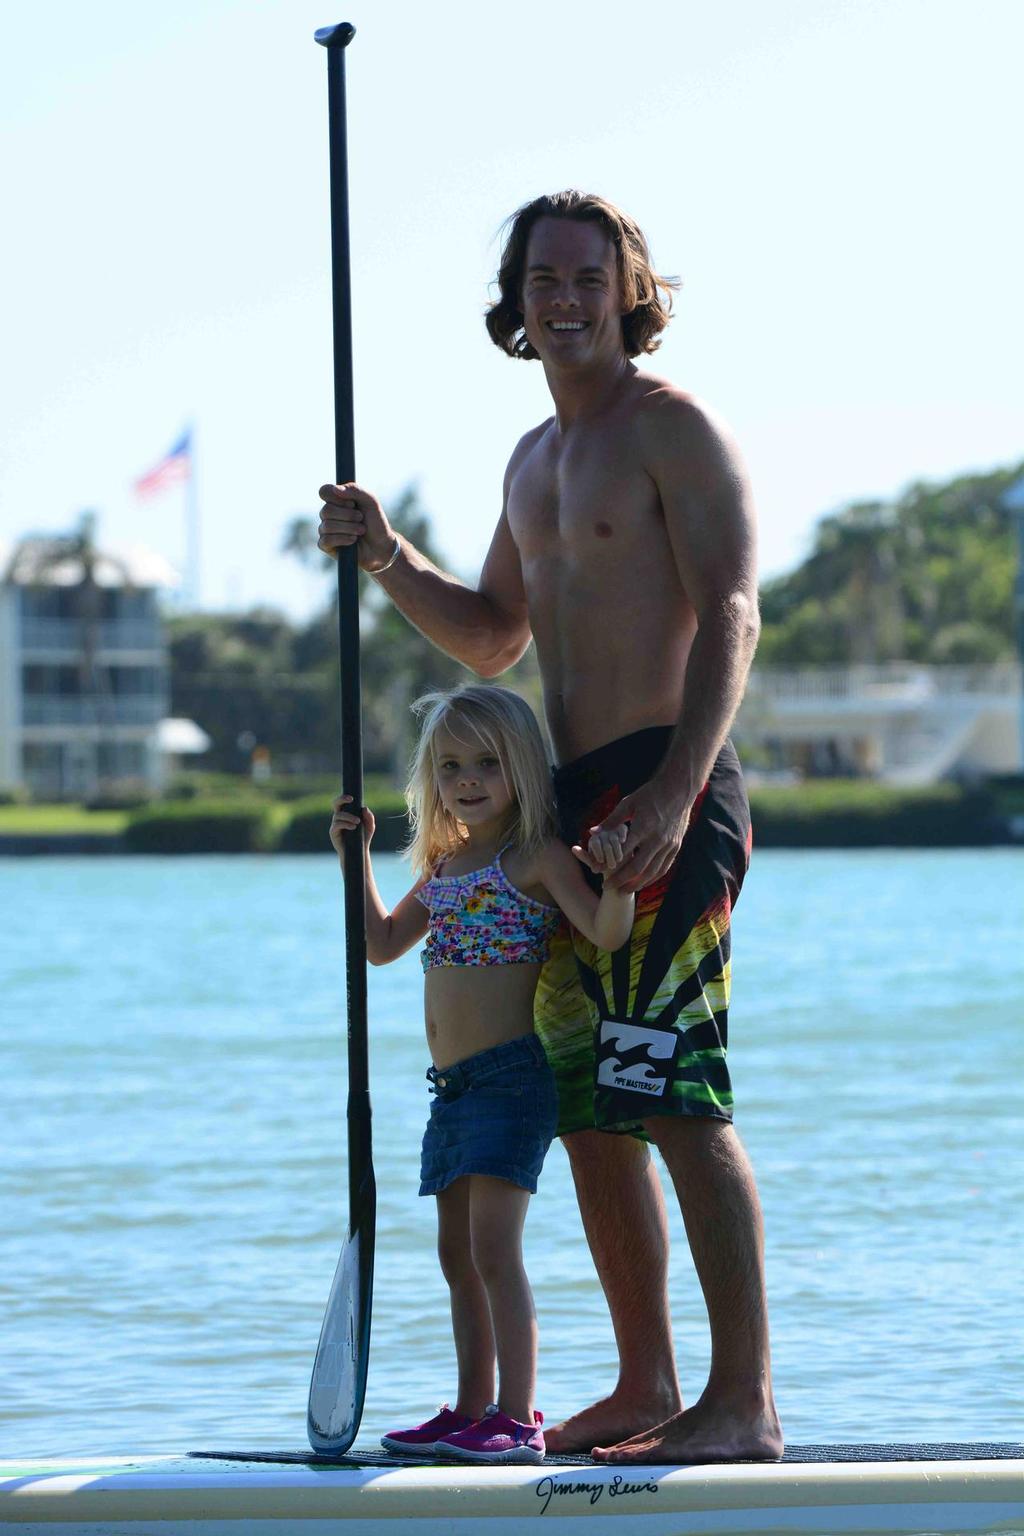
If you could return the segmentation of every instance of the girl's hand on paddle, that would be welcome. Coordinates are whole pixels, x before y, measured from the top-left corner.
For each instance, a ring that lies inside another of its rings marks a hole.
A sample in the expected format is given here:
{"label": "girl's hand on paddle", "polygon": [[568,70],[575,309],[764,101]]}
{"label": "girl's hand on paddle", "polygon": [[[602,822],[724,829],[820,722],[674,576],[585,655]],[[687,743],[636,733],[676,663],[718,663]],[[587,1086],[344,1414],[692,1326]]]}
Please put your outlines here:
{"label": "girl's hand on paddle", "polygon": [[607,875],[622,862],[624,846],[628,835],[628,827],[624,824],[609,828],[591,828],[586,850],[579,845],[574,846],[572,850],[576,857],[595,873]]}
{"label": "girl's hand on paddle", "polygon": [[358,827],[361,821],[365,831],[365,844],[368,850],[375,828],[375,819],[368,807],[364,807],[361,818],[357,813],[344,808],[351,803],[352,797],[347,795],[340,795],[334,802],[333,816],[330,826],[330,839],[339,856],[343,853],[344,834]]}
{"label": "girl's hand on paddle", "polygon": [[318,534],[318,548],[335,559],[340,550],[358,542],[357,558],[361,568],[371,571],[386,564],[394,552],[396,536],[377,498],[354,483],[322,485],[319,492],[322,503]]}
{"label": "girl's hand on paddle", "polygon": [[627,892],[635,892],[661,878],[670,868],[678,855],[688,824],[693,803],[687,802],[681,807],[666,796],[660,787],[649,781],[633,793],[624,797],[595,832],[601,835],[625,827],[627,833],[618,866],[608,877],[610,887]]}

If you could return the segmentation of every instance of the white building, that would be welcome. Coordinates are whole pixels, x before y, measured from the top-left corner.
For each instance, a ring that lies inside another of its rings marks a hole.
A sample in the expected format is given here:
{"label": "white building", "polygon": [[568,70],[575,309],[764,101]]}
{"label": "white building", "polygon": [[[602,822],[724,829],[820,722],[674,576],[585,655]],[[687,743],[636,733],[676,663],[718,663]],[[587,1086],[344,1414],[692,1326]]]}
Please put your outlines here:
{"label": "white building", "polygon": [[773,769],[834,776],[863,775],[894,783],[923,784],[945,777],[969,777],[1020,771],[1021,666],[1015,661],[990,665],[930,666],[907,663],[811,669],[754,668],[733,733],[742,757],[745,746],[753,762]]}
{"label": "white building", "polygon": [[160,787],[163,761],[158,742],[158,723],[167,715],[169,699],[166,643],[158,607],[158,591],[177,584],[176,572],[158,555],[138,547],[93,549],[88,555],[75,553],[75,538],[27,538],[0,556],[0,787],[24,787],[38,800],[84,799],[115,786]]}

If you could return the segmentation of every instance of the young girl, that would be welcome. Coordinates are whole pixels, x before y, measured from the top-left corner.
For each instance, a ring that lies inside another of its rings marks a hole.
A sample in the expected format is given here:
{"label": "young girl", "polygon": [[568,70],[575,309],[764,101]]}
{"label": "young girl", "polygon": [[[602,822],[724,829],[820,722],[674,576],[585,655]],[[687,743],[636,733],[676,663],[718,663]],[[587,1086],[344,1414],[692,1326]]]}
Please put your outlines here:
{"label": "young girl", "polygon": [[[398,958],[424,936],[425,1006],[433,1101],[422,1148],[420,1194],[437,1198],[439,1259],[450,1293],[458,1376],[458,1399],[424,1424],[383,1436],[383,1447],[399,1453],[483,1461],[538,1462],[545,1456],[541,1414],[534,1412],[537,1332],[532,1296],[522,1261],[522,1232],[529,1200],[558,1120],[554,1078],[533,1030],[533,998],[540,969],[561,914],[603,950],[616,951],[630,936],[634,897],[607,888],[597,897],[572,851],[555,837],[550,777],[539,728],[527,704],[505,688],[472,685],[420,699],[423,726],[407,792],[413,828],[409,850],[418,881],[390,913],[380,896],[367,858],[367,959],[377,966]],[[590,841],[589,851],[609,872],[620,862],[624,829]],[[345,834],[360,824],[344,795],[336,801],[330,836],[340,855]],[[367,846],[374,833],[374,817],[363,810]]]}

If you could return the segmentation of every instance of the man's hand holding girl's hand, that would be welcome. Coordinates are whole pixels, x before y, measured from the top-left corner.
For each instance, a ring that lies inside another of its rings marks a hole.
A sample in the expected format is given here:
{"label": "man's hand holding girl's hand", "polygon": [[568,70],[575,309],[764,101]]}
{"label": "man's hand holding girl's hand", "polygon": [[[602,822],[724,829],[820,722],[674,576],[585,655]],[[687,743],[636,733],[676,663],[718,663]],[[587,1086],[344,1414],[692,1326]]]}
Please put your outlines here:
{"label": "man's hand holding girl's hand", "polygon": [[606,875],[610,873],[621,863],[629,827],[624,823],[619,826],[608,828],[591,828],[586,850],[580,845],[573,846],[572,850],[576,857],[595,873]]}
{"label": "man's hand holding girl's hand", "polygon": [[396,536],[377,498],[353,483],[322,485],[319,492],[322,503],[318,534],[318,548],[335,559],[340,551],[358,541],[357,559],[361,568],[372,571],[385,565],[394,553]]}
{"label": "man's hand holding girl's hand", "polygon": [[361,818],[353,811],[346,810],[345,806],[351,803],[352,797],[347,795],[341,795],[334,800],[333,815],[330,827],[330,839],[338,854],[342,856],[344,834],[358,827],[361,820],[365,831],[365,844],[368,849],[375,829],[375,819],[368,807],[364,807]]}
{"label": "man's hand holding girl's hand", "polygon": [[[672,800],[652,780],[619,802],[599,827],[592,829],[587,850],[575,849],[577,856],[595,872],[605,874],[610,887],[633,893],[654,882],[667,872],[677,857],[686,832],[692,807],[692,800],[680,805]],[[595,839],[625,833],[615,865],[599,864],[594,858]]]}

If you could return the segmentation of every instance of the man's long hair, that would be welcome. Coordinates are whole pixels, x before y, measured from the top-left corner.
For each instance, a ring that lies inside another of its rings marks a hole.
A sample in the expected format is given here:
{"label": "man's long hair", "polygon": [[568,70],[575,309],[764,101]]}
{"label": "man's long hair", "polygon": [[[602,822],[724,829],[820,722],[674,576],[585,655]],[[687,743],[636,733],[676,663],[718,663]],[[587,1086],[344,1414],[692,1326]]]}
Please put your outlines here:
{"label": "man's long hair", "polygon": [[491,340],[511,357],[534,360],[539,354],[526,338],[521,300],[529,235],[538,219],[548,217],[597,223],[615,246],[624,310],[622,322],[624,347],[628,358],[655,351],[660,344],[658,338],[671,317],[671,290],[679,286],[678,280],[661,276],[654,271],[646,239],[638,225],[613,204],[599,196],[572,189],[539,197],[519,208],[506,223],[507,234],[502,251],[497,279],[501,295],[486,312],[485,321]]}

